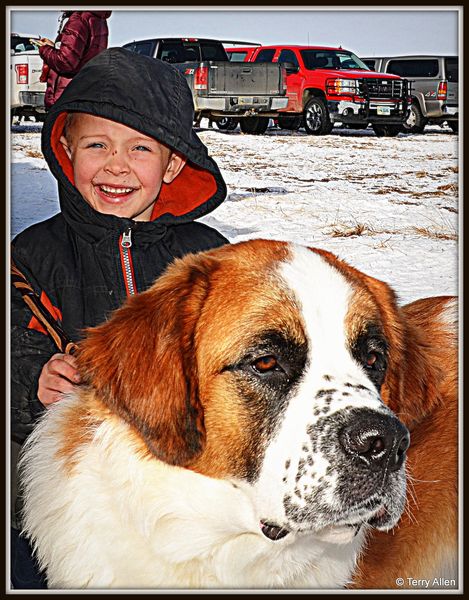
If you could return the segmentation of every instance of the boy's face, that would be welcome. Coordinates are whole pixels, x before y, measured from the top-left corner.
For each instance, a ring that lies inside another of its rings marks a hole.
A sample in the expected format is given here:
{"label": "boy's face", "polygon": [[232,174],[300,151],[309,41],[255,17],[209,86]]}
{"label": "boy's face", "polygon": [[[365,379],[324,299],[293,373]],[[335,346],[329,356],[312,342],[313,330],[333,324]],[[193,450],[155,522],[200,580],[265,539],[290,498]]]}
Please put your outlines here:
{"label": "boy's face", "polygon": [[181,170],[185,163],[185,159],[154,139],[124,125],[104,118],[83,113],[75,113],[68,129],[66,138],[62,136],[61,141],[72,163],[76,187],[86,201],[98,212],[129,218],[139,221],[146,221],[150,219],[155,202],[163,183],[171,183]]}

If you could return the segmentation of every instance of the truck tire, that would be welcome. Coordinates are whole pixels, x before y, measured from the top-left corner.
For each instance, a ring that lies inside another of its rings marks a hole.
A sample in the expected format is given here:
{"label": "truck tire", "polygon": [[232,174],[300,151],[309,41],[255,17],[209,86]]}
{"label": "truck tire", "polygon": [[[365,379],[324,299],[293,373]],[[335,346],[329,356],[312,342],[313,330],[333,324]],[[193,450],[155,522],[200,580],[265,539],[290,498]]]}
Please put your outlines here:
{"label": "truck tire", "polygon": [[413,101],[409,108],[409,112],[408,116],[406,120],[402,126],[402,131],[405,133],[423,133],[427,121],[424,117],[417,101]]}
{"label": "truck tire", "polygon": [[402,131],[402,125],[387,125],[373,124],[372,126],[375,133],[377,137],[394,137],[398,135],[398,133]]}
{"label": "truck tire", "polygon": [[269,117],[247,117],[240,119],[240,128],[243,133],[252,134],[257,135],[265,133],[268,127],[269,121]]}
{"label": "truck tire", "polygon": [[281,115],[279,115],[277,121],[278,127],[282,129],[296,131],[301,127],[302,121],[301,117]]}
{"label": "truck tire", "polygon": [[230,117],[220,117],[215,119],[215,123],[216,123],[218,129],[223,130],[232,131],[236,129],[238,125],[238,120],[234,118]]}
{"label": "truck tire", "polygon": [[458,121],[448,121],[448,125],[452,130],[453,132],[457,134],[458,132]]}
{"label": "truck tire", "polygon": [[333,127],[333,123],[330,120],[326,104],[322,98],[316,97],[312,97],[307,103],[304,109],[303,116],[303,125],[307,133],[311,135],[326,135],[330,133]]}

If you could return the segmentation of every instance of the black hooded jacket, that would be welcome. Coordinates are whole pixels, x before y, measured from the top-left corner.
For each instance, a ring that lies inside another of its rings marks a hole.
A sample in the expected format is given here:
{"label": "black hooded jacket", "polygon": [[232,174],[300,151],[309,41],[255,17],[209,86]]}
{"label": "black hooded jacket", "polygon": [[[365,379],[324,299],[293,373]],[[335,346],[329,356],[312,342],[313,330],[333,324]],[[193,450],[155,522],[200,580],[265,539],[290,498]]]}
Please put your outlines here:
{"label": "black hooded jacket", "polygon": [[[227,240],[215,230],[193,220],[214,210],[225,199],[226,187],[219,169],[193,130],[193,106],[191,93],[183,76],[168,64],[116,47],[102,52],[84,66],[49,112],[43,127],[42,150],[51,171],[58,181],[61,212],[48,220],[29,227],[12,241],[12,258],[45,303],[56,314],[63,329],[74,340],[81,338],[84,329],[101,322],[132,293],[124,266],[130,264],[136,293],[147,289],[174,258],[226,244]],[[150,221],[144,222],[98,213],[83,198],[74,186],[71,164],[59,141],[67,112],[83,112],[114,120],[154,138],[185,156],[188,162],[171,184],[163,183]],[[11,322],[11,394],[13,439],[20,442],[30,433],[35,420],[45,409],[37,398],[38,379],[43,366],[57,350],[25,304],[18,292],[13,288]],[[121,243],[123,234],[131,233],[131,247],[124,250]],[[125,251],[128,263],[122,260]]]}

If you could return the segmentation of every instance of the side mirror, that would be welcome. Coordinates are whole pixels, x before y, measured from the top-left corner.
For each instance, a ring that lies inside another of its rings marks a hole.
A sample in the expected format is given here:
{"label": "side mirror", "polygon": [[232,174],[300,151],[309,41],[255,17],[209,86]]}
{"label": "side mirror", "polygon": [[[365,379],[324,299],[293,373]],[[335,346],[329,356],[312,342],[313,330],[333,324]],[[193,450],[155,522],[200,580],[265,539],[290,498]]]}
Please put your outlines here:
{"label": "side mirror", "polygon": [[291,62],[282,62],[281,64],[283,65],[285,69],[287,74],[293,74],[298,72],[299,70],[299,66]]}

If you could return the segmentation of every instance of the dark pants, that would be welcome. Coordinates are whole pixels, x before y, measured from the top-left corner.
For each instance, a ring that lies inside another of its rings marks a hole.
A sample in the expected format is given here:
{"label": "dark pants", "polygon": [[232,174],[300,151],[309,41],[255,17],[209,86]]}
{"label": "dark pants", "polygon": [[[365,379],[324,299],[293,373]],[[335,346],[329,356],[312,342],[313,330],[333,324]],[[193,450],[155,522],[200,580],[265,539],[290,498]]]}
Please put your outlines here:
{"label": "dark pants", "polygon": [[33,556],[31,547],[26,539],[20,536],[20,532],[17,529],[11,528],[11,582],[14,589],[47,589],[46,580],[45,576],[39,569],[37,562]]}

